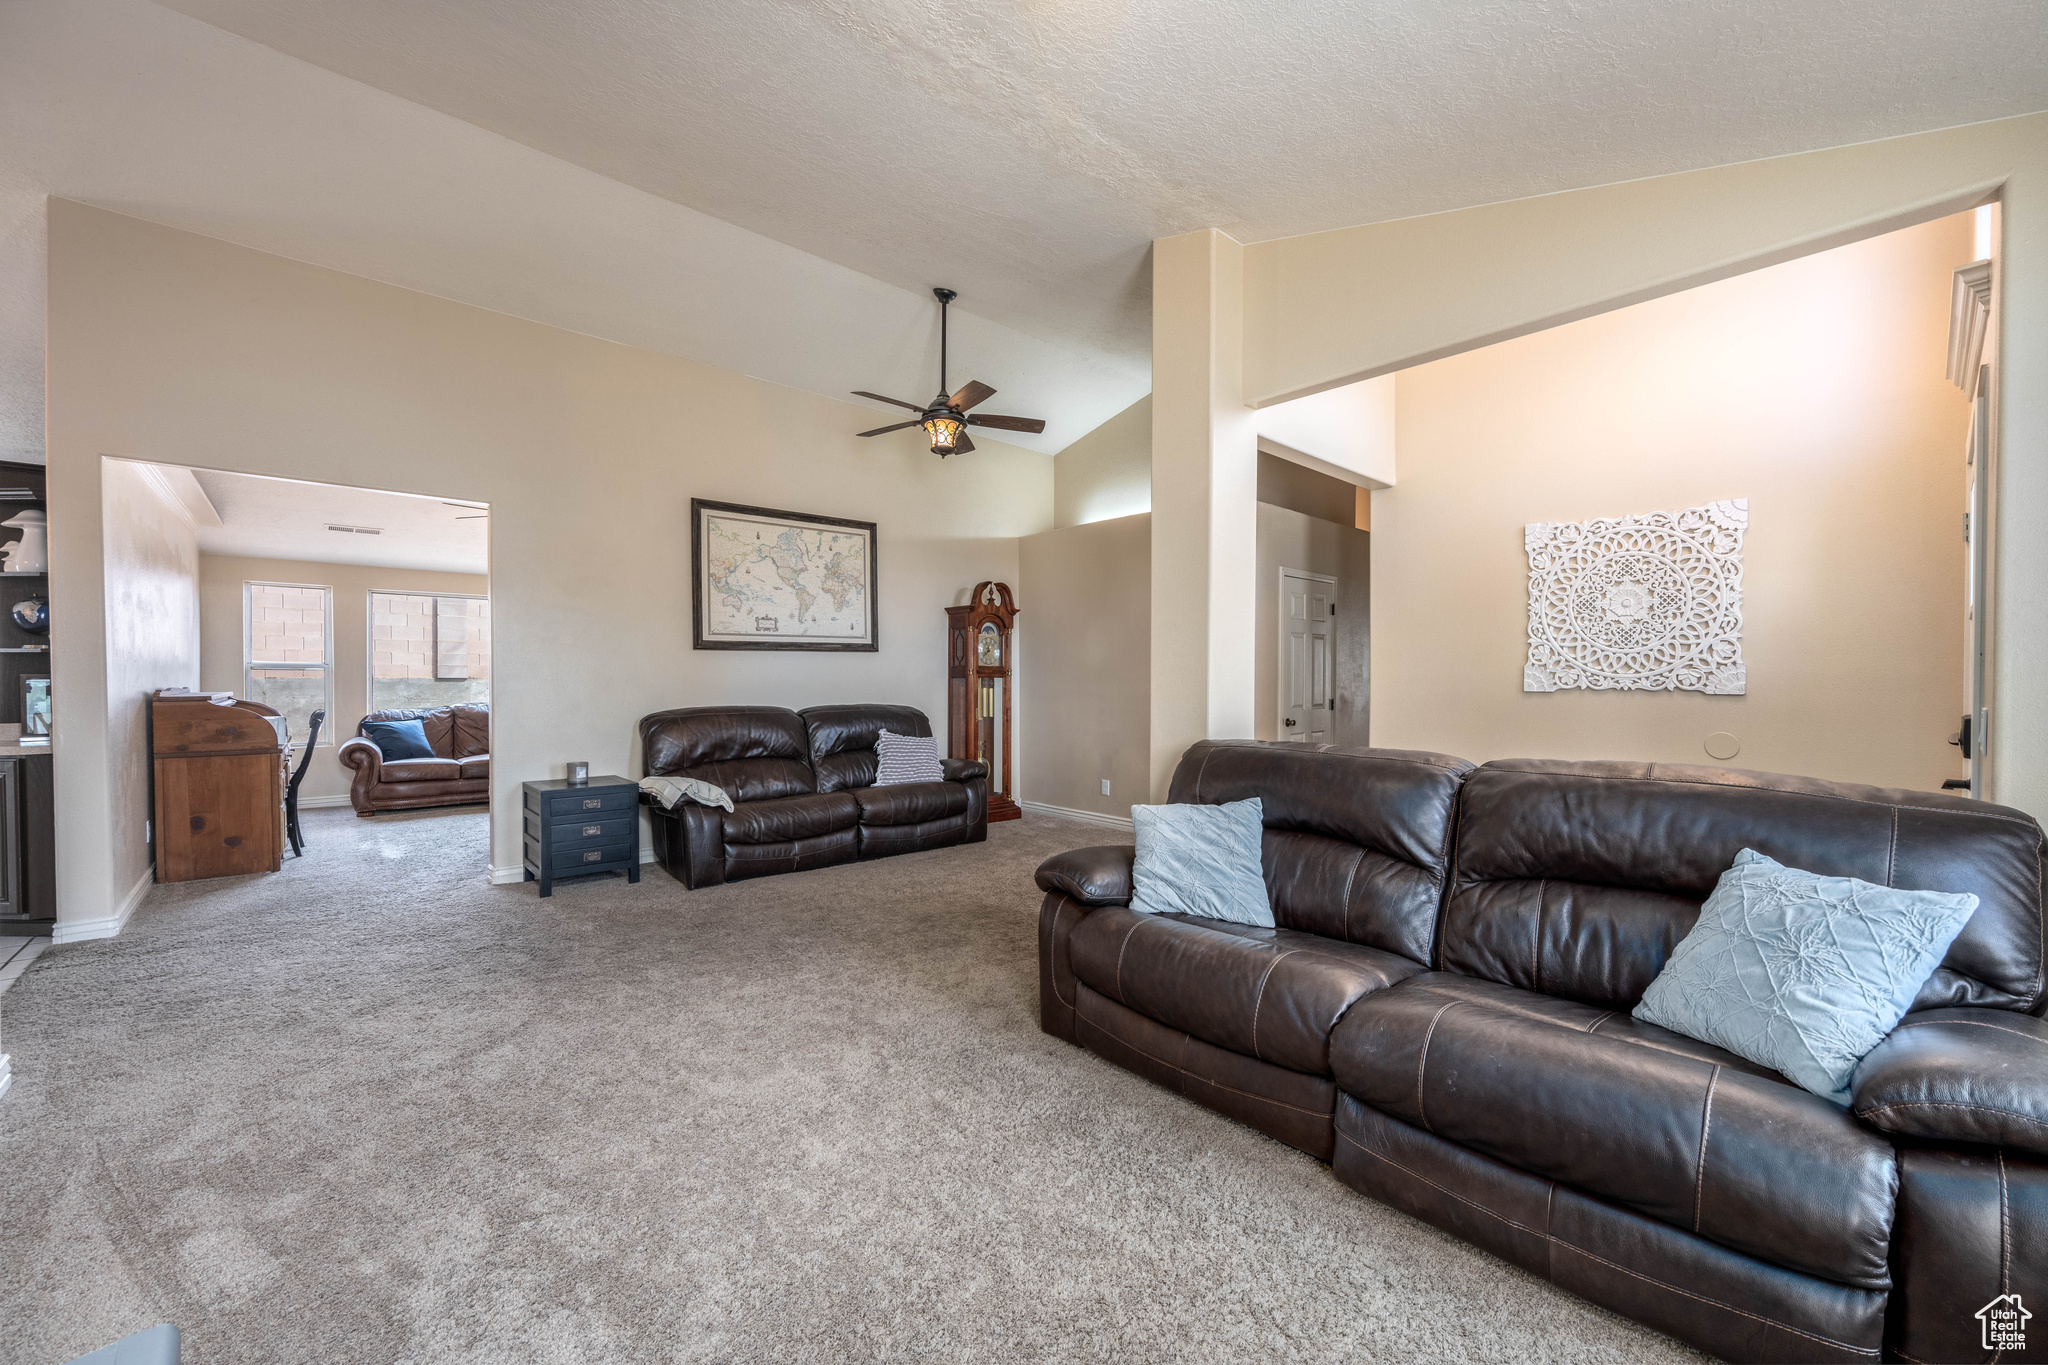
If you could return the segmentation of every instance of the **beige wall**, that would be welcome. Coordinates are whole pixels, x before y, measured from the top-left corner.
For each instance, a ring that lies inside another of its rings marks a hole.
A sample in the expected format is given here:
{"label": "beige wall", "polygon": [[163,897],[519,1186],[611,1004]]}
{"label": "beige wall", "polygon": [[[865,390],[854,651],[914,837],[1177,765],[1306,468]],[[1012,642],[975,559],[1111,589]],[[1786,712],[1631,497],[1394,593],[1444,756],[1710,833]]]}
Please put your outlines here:
{"label": "beige wall", "polygon": [[[1131,804],[1148,802],[1150,516],[1143,514],[1043,532],[1020,541],[1020,686],[1023,800],[1127,818]],[[1111,796],[1099,792],[1102,778],[1112,780]]]}
{"label": "beige wall", "polygon": [[1331,719],[1331,743],[1366,744],[1368,579],[1369,535],[1352,527],[1262,501],[1257,507],[1258,556],[1254,739],[1271,740],[1286,738],[1280,723],[1278,678],[1281,643],[1280,572],[1283,568],[1328,575],[1338,580],[1334,595],[1340,609],[1333,638],[1337,708]]}
{"label": "beige wall", "polygon": [[[910,438],[857,440],[872,412],[712,368],[313,267],[56,199],[49,204],[49,453],[53,531],[52,615],[58,622],[103,617],[99,454],[490,502],[495,646],[493,865],[517,866],[519,782],[561,774],[569,758],[630,776],[638,772],[634,724],[646,712],[683,704],[873,700],[919,705],[938,720],[944,713],[945,608],[985,577],[1016,582],[1018,538],[1051,525],[1052,459],[987,439],[972,457],[940,461]],[[688,501],[695,496],[878,522],[880,651],[853,654],[691,650]],[[57,760],[60,917],[106,914],[102,865],[141,836],[115,816],[103,754],[90,741],[66,750],[64,733],[103,730],[106,713],[99,641],[59,626],[53,663],[60,732]]]}
{"label": "beige wall", "polygon": [[478,575],[201,554],[198,569],[202,686],[207,690],[244,693],[243,663],[244,583],[256,581],[328,586],[332,591],[334,708],[300,788],[301,801],[345,801],[350,774],[336,758],[338,744],[355,733],[356,724],[368,710],[367,600],[369,591],[408,591],[487,595],[488,578]]}
{"label": "beige wall", "polygon": [[[1259,406],[1389,372],[1917,223],[1996,199],[2002,214],[1995,306],[2002,312],[1994,403],[2001,452],[1994,464],[1991,705],[1987,778],[1990,799],[2048,814],[2048,583],[2048,113],[1257,244],[1244,249],[1244,398]],[[1154,420],[1170,420],[1160,402]]]}
{"label": "beige wall", "polygon": [[[1404,371],[1398,379],[1399,487],[1373,494],[1374,739],[1383,745],[1443,750],[1477,760],[1514,755],[1708,763],[1703,738],[1724,729],[1742,741],[1736,766],[1929,789],[1964,769],[1947,740],[1962,711],[1964,398],[1943,378],[1951,272],[1973,254],[1968,215],[1960,215]],[[1750,499],[1744,603],[1748,695],[1520,691],[1527,618],[1523,524],[1682,508],[1737,496]]]}
{"label": "beige wall", "polygon": [[1054,526],[1067,527],[1147,512],[1151,503],[1151,399],[1149,395],[1062,450],[1054,462]]}
{"label": "beige wall", "polygon": [[[133,896],[153,866],[143,830],[151,815],[151,760],[147,742],[149,693],[161,688],[196,687],[201,679],[197,531],[170,491],[150,470],[126,460],[92,458],[88,464],[100,473],[99,549],[103,555],[104,595],[103,751],[95,755],[84,731],[99,727],[90,688],[74,701],[65,684],[72,680],[53,671],[54,758],[61,774],[74,771],[84,762],[102,762],[108,805],[116,822],[134,835],[109,849],[98,867],[60,869],[60,918],[65,874],[83,880],[104,898],[94,919],[110,916]],[[87,635],[65,623],[53,630],[53,648],[77,650],[72,641]],[[53,623],[66,621],[52,606]]]}

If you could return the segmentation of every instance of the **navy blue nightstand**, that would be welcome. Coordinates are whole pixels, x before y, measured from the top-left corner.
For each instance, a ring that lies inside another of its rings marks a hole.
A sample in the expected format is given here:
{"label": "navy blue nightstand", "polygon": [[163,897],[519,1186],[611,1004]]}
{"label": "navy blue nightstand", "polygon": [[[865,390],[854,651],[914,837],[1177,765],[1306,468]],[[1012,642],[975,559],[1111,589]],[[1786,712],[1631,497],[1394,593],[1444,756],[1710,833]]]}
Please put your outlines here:
{"label": "navy blue nightstand", "polygon": [[524,868],[526,880],[538,880],[540,897],[550,897],[554,879],[601,872],[625,872],[630,884],[639,882],[638,784],[619,776],[592,777],[585,785],[571,786],[564,778],[523,783]]}

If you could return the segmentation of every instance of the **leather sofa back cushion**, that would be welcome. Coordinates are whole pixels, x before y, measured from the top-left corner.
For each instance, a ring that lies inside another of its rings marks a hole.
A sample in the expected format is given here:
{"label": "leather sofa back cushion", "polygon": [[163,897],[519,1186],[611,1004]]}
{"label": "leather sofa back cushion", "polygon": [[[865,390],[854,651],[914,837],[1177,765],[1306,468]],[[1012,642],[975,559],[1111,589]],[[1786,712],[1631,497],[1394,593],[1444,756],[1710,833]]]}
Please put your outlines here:
{"label": "leather sofa back cushion", "polygon": [[364,727],[374,722],[416,720],[420,721],[427,742],[436,758],[455,758],[454,745],[454,722],[451,707],[435,708],[391,709],[369,713],[359,722],[357,733],[368,737]]}
{"label": "leather sofa back cushion", "polygon": [[1460,783],[1473,765],[1450,756],[1416,751],[1205,741],[1190,747],[1172,779],[1169,801],[1216,804],[1257,796],[1262,800],[1265,830],[1262,862],[1276,925],[1403,954],[1418,963],[1429,963],[1449,849],[1452,814]]}
{"label": "leather sofa back cushion", "polygon": [[1442,968],[1610,1008],[1631,1009],[1697,918],[1699,906],[1743,847],[1752,847],[1791,867],[1909,889],[1975,893],[1981,905],[1916,999],[1915,1009],[1958,1004],[2035,1010],[2042,999],[2041,828],[2021,812],[1957,798],[1706,767],[1611,762],[1511,760],[1486,764],[1468,778],[1461,798],[1454,869],[1438,948]]}
{"label": "leather sofa back cushion", "polygon": [[881,704],[845,704],[811,707],[799,713],[808,732],[808,750],[820,794],[865,787],[874,783],[877,769],[876,748],[880,732],[885,728],[897,735],[929,737],[933,734],[927,717],[915,707]]}
{"label": "leather sofa back cushion", "polygon": [[814,787],[806,729],[796,712],[780,707],[734,707],[681,708],[649,715],[640,720],[644,775],[689,777],[719,786],[738,803],[813,793]]}
{"label": "leather sofa back cushion", "polygon": [[450,707],[452,726],[452,758],[463,759],[489,754],[489,708],[487,704],[467,703]]}

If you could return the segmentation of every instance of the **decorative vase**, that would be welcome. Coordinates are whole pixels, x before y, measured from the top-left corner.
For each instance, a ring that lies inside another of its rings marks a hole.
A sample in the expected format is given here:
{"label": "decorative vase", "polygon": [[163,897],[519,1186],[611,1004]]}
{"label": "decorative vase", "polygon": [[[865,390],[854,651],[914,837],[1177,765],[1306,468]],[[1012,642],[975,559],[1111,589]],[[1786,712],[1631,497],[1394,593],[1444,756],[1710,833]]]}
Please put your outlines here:
{"label": "decorative vase", "polygon": [[31,508],[4,522],[0,522],[0,527],[20,529],[22,537],[0,549],[0,570],[9,573],[41,573],[47,571],[47,518],[43,510]]}
{"label": "decorative vase", "polygon": [[49,614],[46,600],[39,597],[31,597],[15,603],[11,614],[17,626],[25,632],[34,635],[43,635],[49,630]]}

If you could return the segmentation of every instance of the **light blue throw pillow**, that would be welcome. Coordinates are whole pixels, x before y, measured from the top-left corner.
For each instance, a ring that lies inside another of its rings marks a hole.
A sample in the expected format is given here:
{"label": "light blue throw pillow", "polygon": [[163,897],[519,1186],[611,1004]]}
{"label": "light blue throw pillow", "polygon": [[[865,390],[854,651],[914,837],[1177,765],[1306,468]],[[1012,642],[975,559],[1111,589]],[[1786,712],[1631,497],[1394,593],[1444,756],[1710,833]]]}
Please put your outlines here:
{"label": "light blue throw pillow", "polygon": [[1262,869],[1262,804],[1258,797],[1219,805],[1183,804],[1132,807],[1136,843],[1132,910],[1152,914],[1176,913],[1265,927],[1275,926]]}
{"label": "light blue throw pillow", "polygon": [[1897,1024],[1979,904],[1976,895],[1893,889],[1847,877],[1828,877],[1786,867],[1755,850],[1743,849],[1704,904],[1697,922],[1632,1012],[1635,1016],[1777,1070],[1803,1088],[1846,1107],[1855,1067]]}

